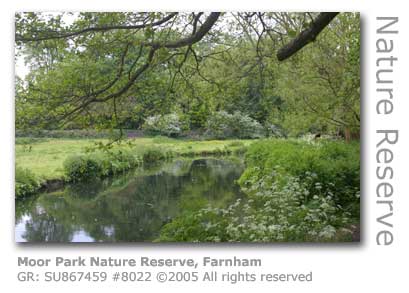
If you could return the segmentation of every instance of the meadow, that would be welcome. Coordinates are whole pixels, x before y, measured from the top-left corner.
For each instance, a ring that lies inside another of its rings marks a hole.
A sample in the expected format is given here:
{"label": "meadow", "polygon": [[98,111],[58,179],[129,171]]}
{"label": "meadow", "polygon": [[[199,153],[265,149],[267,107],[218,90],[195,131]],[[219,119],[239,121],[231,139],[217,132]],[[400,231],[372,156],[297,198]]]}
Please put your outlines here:
{"label": "meadow", "polygon": [[[36,139],[30,138],[16,138],[15,156],[16,160],[16,166],[30,170],[41,180],[59,179],[64,178],[64,172],[63,163],[69,156],[85,154],[91,150],[95,149],[101,143],[108,143],[109,139],[94,139],[40,138]],[[136,156],[141,156],[150,149],[158,149],[164,151],[171,151],[176,155],[187,156],[191,156],[203,154],[222,152],[227,149],[234,151],[251,144],[253,140],[205,140],[201,141],[174,139],[165,137],[153,137],[151,138],[139,138],[127,139],[122,144],[113,146],[113,150],[124,150],[132,152]]]}

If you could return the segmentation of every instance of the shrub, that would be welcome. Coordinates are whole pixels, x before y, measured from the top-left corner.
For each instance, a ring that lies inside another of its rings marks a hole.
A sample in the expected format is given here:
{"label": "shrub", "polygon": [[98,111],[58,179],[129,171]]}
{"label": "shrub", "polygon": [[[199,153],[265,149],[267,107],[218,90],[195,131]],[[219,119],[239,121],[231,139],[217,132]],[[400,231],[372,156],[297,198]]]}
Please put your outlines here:
{"label": "shrub", "polygon": [[360,177],[360,159],[359,144],[346,144],[342,142],[328,141],[312,144],[296,141],[274,140],[265,140],[251,145],[246,153],[246,165],[248,167],[241,177],[239,181],[242,186],[246,186],[247,181],[250,177],[257,176],[260,178],[274,171],[301,179],[312,175],[314,179],[309,184],[309,189],[314,190],[316,183],[320,185],[324,192],[331,192],[334,196],[335,202],[344,208],[353,211],[358,217],[359,211]]}
{"label": "shrub", "polygon": [[180,119],[179,115],[175,113],[171,113],[171,114],[151,116],[146,119],[142,127],[146,132],[152,135],[163,135],[169,137],[176,137],[180,135],[182,131],[188,129],[183,124]]}
{"label": "shrub", "polygon": [[166,155],[165,154],[162,150],[156,148],[152,148],[145,151],[142,156],[144,165],[145,164],[149,164],[156,163],[162,161],[166,159]]}
{"label": "shrub", "polygon": [[260,123],[254,119],[247,115],[245,115],[239,112],[235,112],[232,116],[231,127],[233,130],[233,135],[234,137],[243,138],[262,138],[264,135],[264,129]]}
{"label": "shrub", "polygon": [[206,134],[207,136],[219,139],[232,138],[260,138],[264,136],[264,130],[261,124],[247,115],[237,112],[230,114],[224,111],[214,112],[207,121],[206,128]]}
{"label": "shrub", "polygon": [[102,163],[96,156],[86,155],[78,155],[72,156],[67,158],[64,163],[64,170],[67,177],[68,181],[74,182],[81,181],[85,181],[89,180],[93,178],[97,178],[102,177],[103,173]]}
{"label": "shrub", "polygon": [[270,123],[266,123],[264,128],[265,128],[267,138],[268,137],[281,138],[285,138],[287,137],[287,133],[285,131],[281,126]]}
{"label": "shrub", "polygon": [[37,192],[40,187],[40,183],[39,181],[32,172],[27,169],[19,168],[21,167],[16,167],[15,172],[15,194],[16,198],[20,198],[28,196],[33,194]]}
{"label": "shrub", "polygon": [[72,156],[66,159],[64,166],[65,173],[67,180],[72,182],[85,181],[96,178],[101,178],[122,173],[139,165],[139,163],[133,154],[130,153],[123,150],[113,152],[88,154]]}
{"label": "shrub", "polygon": [[232,130],[230,126],[231,125],[232,115],[224,111],[219,111],[212,114],[207,121],[206,126],[206,135],[216,138],[221,139],[234,136]]}
{"label": "shrub", "polygon": [[204,127],[208,118],[210,114],[210,110],[208,106],[208,105],[201,103],[193,103],[190,108],[189,112],[187,114],[187,118],[188,116],[189,123],[192,129],[199,129]]}
{"label": "shrub", "polygon": [[109,154],[110,162],[110,167],[109,165],[110,172],[109,176],[110,175],[114,174],[113,175],[125,172],[126,171],[136,167],[139,165],[139,162],[132,153],[122,150],[120,150]]}

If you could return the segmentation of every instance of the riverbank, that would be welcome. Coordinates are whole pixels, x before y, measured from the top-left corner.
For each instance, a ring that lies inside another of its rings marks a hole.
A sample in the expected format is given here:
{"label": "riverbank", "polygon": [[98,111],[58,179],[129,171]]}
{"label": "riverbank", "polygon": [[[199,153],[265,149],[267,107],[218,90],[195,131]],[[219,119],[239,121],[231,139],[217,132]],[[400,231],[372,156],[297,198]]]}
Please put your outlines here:
{"label": "riverbank", "polygon": [[[64,168],[60,179],[45,179],[42,188],[52,184],[57,187],[59,182],[72,182],[63,189],[67,191],[62,210],[72,201],[79,201],[89,207],[95,205],[94,196],[100,193],[102,201],[108,185],[112,187],[111,191],[122,190],[120,195],[135,202],[129,208],[141,208],[140,203],[155,209],[169,209],[167,203],[174,190],[183,190],[183,195],[175,206],[182,207],[179,212],[159,219],[149,240],[167,242],[227,242],[325,242],[356,241],[359,237],[360,199],[360,163],[358,142],[349,143],[331,140],[269,139],[245,141],[188,141],[159,138],[143,139],[139,138],[104,152],[87,153],[85,147],[83,153],[74,153],[59,161]],[[227,175],[240,168],[224,161],[226,156],[215,161],[195,158],[191,164],[185,157],[196,156],[202,157],[237,154],[245,152],[245,163],[242,170],[233,176]],[[41,149],[49,159],[49,166],[57,163],[50,151],[59,141],[48,140],[34,144],[25,156],[41,156]],[[220,187],[236,187],[234,192],[222,192],[227,195],[219,204],[212,203],[209,207],[207,199],[216,198]],[[161,198],[160,204],[146,197],[148,190],[159,184],[167,190],[156,190],[152,193]],[[162,171],[152,174],[148,163],[162,161],[158,166]],[[73,143],[85,145],[85,141],[70,140],[61,145],[67,149]],[[53,202],[55,198],[50,195],[40,195],[41,201]],[[123,183],[133,178],[139,183],[132,187]],[[116,220],[108,221],[102,216],[100,220],[110,227]],[[106,186],[104,177],[113,181]],[[141,174],[146,185],[140,184]],[[243,196],[235,197],[240,192]],[[164,182],[158,183],[160,177]],[[100,206],[106,208],[109,204]],[[77,144],[73,149],[78,150]],[[88,202],[90,195],[93,199]],[[212,186],[207,183],[214,182]]]}
{"label": "riverbank", "polygon": [[[18,176],[23,172],[16,172],[16,182],[18,182],[18,177],[23,177],[23,184],[22,185],[25,189],[30,183],[35,191],[28,187],[28,193],[34,193],[43,190],[55,190],[54,186],[62,186],[64,182],[68,179],[64,167],[64,163],[68,158],[84,156],[88,156],[90,150],[96,152],[100,152],[96,146],[109,143],[109,139],[76,139],[48,138],[32,139],[19,138],[16,140],[15,157],[16,166],[21,170],[28,170],[22,176]],[[144,156],[153,150],[174,157],[186,157],[229,154],[236,153],[242,153],[255,140],[215,140],[201,141],[174,139],[163,137],[156,137],[152,138],[133,138],[124,140],[120,145],[115,144],[108,152],[120,152],[132,154],[138,163],[142,162]]]}
{"label": "riverbank", "polygon": [[324,141],[279,140],[265,139],[251,145],[245,155],[245,170],[238,181],[242,192],[246,195],[243,201],[240,197],[232,204],[223,208],[211,207],[200,207],[195,210],[187,210],[164,226],[157,241],[186,242],[349,242],[359,240],[360,206],[360,147],[358,142],[348,143],[340,141]]}
{"label": "riverbank", "polygon": [[15,234],[17,242],[36,241],[73,242],[120,242],[153,241],[159,237],[161,228],[166,224],[170,222],[184,210],[193,210],[200,206],[209,205],[222,208],[235,201],[238,197],[243,196],[236,181],[245,169],[241,159],[231,157],[222,157],[177,158],[156,165],[141,167],[119,175],[103,179],[97,179],[86,182],[68,183],[63,188],[53,192],[42,193],[16,202],[16,225]]}

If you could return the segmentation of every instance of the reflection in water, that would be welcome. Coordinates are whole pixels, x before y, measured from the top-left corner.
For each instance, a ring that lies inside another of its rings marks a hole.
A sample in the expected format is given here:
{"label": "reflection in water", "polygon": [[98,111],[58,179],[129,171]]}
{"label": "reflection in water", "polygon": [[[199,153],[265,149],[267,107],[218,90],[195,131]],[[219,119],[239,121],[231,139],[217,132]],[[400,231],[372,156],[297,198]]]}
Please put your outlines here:
{"label": "reflection in water", "polygon": [[151,241],[158,237],[161,227],[175,217],[181,209],[191,209],[208,204],[221,207],[225,206],[240,195],[239,187],[235,183],[243,171],[243,166],[239,163],[227,160],[207,158],[192,160],[177,160],[157,167],[140,170],[107,180],[90,182],[68,186],[62,191],[43,194],[35,198],[20,202],[16,202],[16,218],[15,237],[18,242],[74,242]]}

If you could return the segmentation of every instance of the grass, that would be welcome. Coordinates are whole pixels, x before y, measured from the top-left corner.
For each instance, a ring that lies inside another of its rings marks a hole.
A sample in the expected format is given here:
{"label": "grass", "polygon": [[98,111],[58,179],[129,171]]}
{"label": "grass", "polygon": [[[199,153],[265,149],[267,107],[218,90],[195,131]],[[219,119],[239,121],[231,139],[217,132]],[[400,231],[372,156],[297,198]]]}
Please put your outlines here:
{"label": "grass", "polygon": [[[56,179],[64,177],[63,163],[68,157],[73,155],[84,154],[88,148],[93,147],[97,142],[107,143],[108,139],[58,139],[50,138],[46,140],[41,140],[32,142],[29,147],[25,144],[16,144],[15,148],[16,152],[16,165],[29,170],[42,180]],[[154,148],[162,149],[164,151],[173,151],[176,155],[197,154],[228,148],[233,151],[237,148],[250,145],[255,140],[240,140],[241,144],[236,140],[223,140],[195,141],[157,137],[153,138],[139,138],[129,139],[131,146],[125,145],[115,146],[114,149],[123,148],[129,150],[136,156],[140,156],[149,149]]]}

